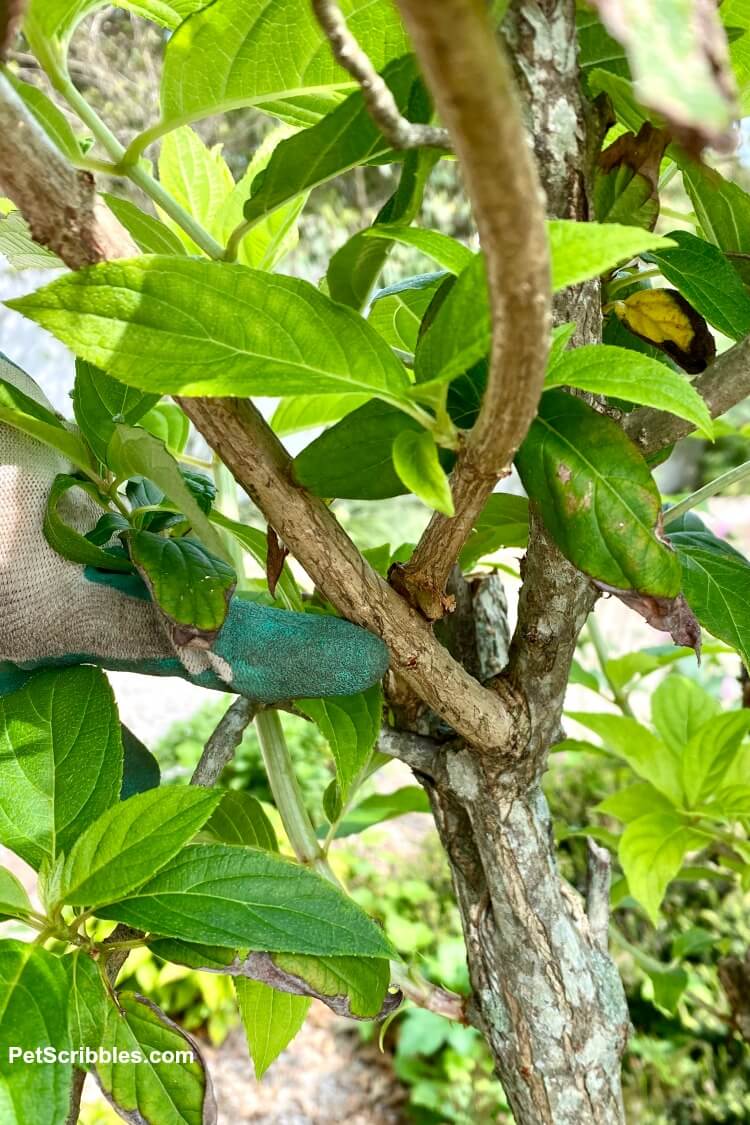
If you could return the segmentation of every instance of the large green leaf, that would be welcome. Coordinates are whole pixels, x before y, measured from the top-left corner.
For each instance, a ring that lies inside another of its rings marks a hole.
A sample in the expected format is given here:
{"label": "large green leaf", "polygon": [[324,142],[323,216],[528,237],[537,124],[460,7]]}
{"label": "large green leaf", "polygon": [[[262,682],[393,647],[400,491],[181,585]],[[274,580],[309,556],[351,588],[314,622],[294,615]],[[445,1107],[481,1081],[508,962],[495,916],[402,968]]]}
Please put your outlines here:
{"label": "large green leaf", "polygon": [[546,386],[570,386],[596,394],[603,394],[668,412],[691,422],[710,439],[713,435],[711,417],[705,402],[684,376],[643,354],[623,348],[597,344],[564,351],[547,375]]}
{"label": "large green leaf", "polygon": [[605,713],[591,713],[571,712],[570,717],[596,733],[609,750],[626,761],[638,776],[649,782],[673,804],[679,805],[682,795],[680,755],[667,746],[655,735],[634,719],[624,716]]}
{"label": "large green leaf", "polygon": [[550,248],[553,292],[601,275],[611,270],[620,264],[653,249],[665,248],[671,245],[670,240],[639,228],[615,224],[604,224],[566,220],[550,220],[547,225]]}
{"label": "large green leaf", "polygon": [[222,791],[189,786],[174,786],[138,794],[108,810],[86,829],[76,842],[65,861],[60,888],[61,901],[74,905],[93,907],[118,899],[136,889],[163,867],[201,828],[221,801]]}
{"label": "large green leaf", "polygon": [[237,578],[233,569],[222,560],[212,555],[195,539],[188,537],[170,539],[148,531],[130,531],[125,537],[132,560],[148,588],[154,601],[173,627],[173,634],[184,644],[188,638],[200,637],[207,642],[213,641],[224,623]]}
{"label": "large green leaf", "polygon": [[337,779],[342,802],[346,802],[352,785],[367,764],[377,739],[382,721],[383,695],[379,684],[362,693],[326,699],[305,699],[296,701],[297,707],[315,722],[328,743],[336,764]]}
{"label": "large green leaf", "polygon": [[260,1079],[271,1064],[297,1035],[305,1020],[310,1004],[310,998],[277,991],[261,981],[238,978],[234,982],[240,1012],[254,1066],[256,1078]]}
{"label": "large green leaf", "polygon": [[8,303],[47,329],[89,361],[103,367],[127,384],[162,393],[196,395],[285,395],[319,393],[364,392],[397,401],[405,397],[409,385],[405,369],[369,325],[353,311],[331,301],[307,282],[221,262],[155,256],[107,263],[70,274],[28,296]]}
{"label": "large green leaf", "polygon": [[502,547],[525,547],[527,543],[529,522],[528,501],[523,497],[502,493],[491,495],[474,526],[459,557],[461,568],[469,571],[483,557],[496,551]]}
{"label": "large green leaf", "polygon": [[13,941],[0,941],[0,1114],[4,1125],[56,1125],[65,1121],[68,1113],[72,1070],[70,1062],[42,1061],[29,1065],[9,1054],[12,1048],[33,1049],[50,1047],[56,1052],[69,1050],[70,1045],[67,1016],[68,982],[60,958],[37,945]]}
{"label": "large green leaf", "polygon": [[393,465],[399,478],[411,492],[431,508],[449,517],[454,515],[454,507],[450,483],[440,463],[438,447],[431,433],[423,429],[417,431],[403,430],[395,437],[392,448]]}
{"label": "large green leaf", "polygon": [[708,166],[681,158],[679,162],[684,186],[695,211],[703,236],[726,253],[750,254],[750,195],[738,184],[721,176],[719,172]]}
{"label": "large green leaf", "polygon": [[37,869],[44,859],[54,859],[60,852],[69,849],[84,829],[118,800],[122,773],[122,752],[119,721],[111,688],[103,672],[88,665],[62,671],[45,671],[34,676],[24,687],[0,700],[0,840]]}
{"label": "large green leaf", "polygon": [[[162,110],[165,121],[187,121],[250,104],[295,124],[310,125],[335,107],[343,95],[356,87],[352,78],[335,61],[311,9],[293,0],[218,0],[184,22],[170,40],[165,53],[162,87]],[[351,31],[378,71],[390,60],[404,54],[408,47],[395,10],[386,0],[346,0],[341,6]]]}
{"label": "large green leaf", "polygon": [[118,992],[117,1005],[109,1004],[102,1042],[103,1059],[96,1066],[96,1077],[107,1098],[125,1119],[143,1125],[214,1125],[217,1119],[212,1087],[196,1043],[149,1000],[130,992]]}
{"label": "large green leaf", "polygon": [[651,698],[651,720],[658,733],[672,752],[681,756],[690,740],[710,718],[719,711],[719,703],[695,681],[674,673],[669,675],[658,685]]}
{"label": "large green leaf", "polygon": [[225,558],[226,553],[221,538],[212,526],[202,508],[188,485],[175,460],[160,440],[143,428],[118,423],[108,445],[107,454],[107,463],[120,479],[142,476],[155,484],[189,520],[194,532],[211,551],[220,558]]}
{"label": "large green leaf", "polygon": [[579,399],[557,389],[543,394],[539,413],[515,460],[528,494],[540,505],[545,525],[567,558],[585,573],[612,586],[670,597],[677,595],[680,587],[680,568],[675,554],[654,534],[660,512],[660,498],[649,469],[640,452],[614,421],[600,414]]}
{"label": "large green leaf", "polygon": [[669,882],[677,875],[687,852],[705,844],[705,837],[686,826],[686,822],[675,813],[657,812],[637,818],[627,825],[620,842],[618,856],[627,880],[631,894],[642,904],[652,922],[657,924],[659,909]]}
{"label": "large green leaf", "polygon": [[375,500],[403,494],[409,490],[396,472],[391,455],[393,444],[398,435],[407,432],[416,434],[425,432],[417,421],[391,405],[378,401],[371,401],[347,415],[308,445],[294,460],[294,472],[296,480],[318,496]]}
{"label": "large green leaf", "polygon": [[716,328],[730,338],[737,340],[750,333],[750,296],[736,272],[717,247],[685,231],[674,231],[668,237],[678,245],[671,249],[649,252],[647,259],[656,263],[664,276],[673,284],[692,306]]}
{"label": "large green leaf", "polygon": [[76,374],[73,392],[73,404],[76,421],[87,441],[98,458],[102,461],[106,460],[108,444],[114,432],[116,421],[134,425],[159,401],[160,395],[147,393],[125,385],[80,358],[76,362]]}
{"label": "large green leaf", "polygon": [[[172,131],[162,141],[158,164],[159,179],[165,189],[182,208],[206,229],[213,232],[216,219],[221,207],[234,188],[234,180],[218,146],[209,149],[194,130],[186,126]],[[178,223],[162,212],[163,221],[181,241],[190,254],[200,254],[200,249]]]}
{"label": "large green leaf", "polygon": [[[31,0],[27,10],[24,29],[33,46],[40,41],[53,41],[64,51],[79,22],[88,15],[106,4],[108,0]],[[117,6],[169,28],[174,28],[188,15],[204,4],[206,0],[118,0]]]}
{"label": "large green leaf", "polygon": [[[295,197],[360,164],[380,159],[391,151],[390,145],[370,115],[361,92],[357,89],[343,103],[310,129],[303,130],[277,145],[266,168],[253,183],[250,196],[244,206],[244,218],[250,222],[255,222]],[[407,56],[394,62],[384,70],[384,77],[401,111],[405,111],[409,104],[417,73],[413,57]]]}
{"label": "large green leaf", "polygon": [[391,957],[391,947],[379,928],[346,896],[325,879],[299,865],[271,853],[229,844],[207,844],[188,846],[144,886],[120,902],[98,909],[97,914],[169,937],[227,947],[299,953]]}
{"label": "large green leaf", "polygon": [[709,801],[721,786],[724,776],[738,753],[750,726],[750,711],[745,709],[726,713],[712,717],[693,734],[685,747],[682,759],[683,789],[688,807],[693,807]]}

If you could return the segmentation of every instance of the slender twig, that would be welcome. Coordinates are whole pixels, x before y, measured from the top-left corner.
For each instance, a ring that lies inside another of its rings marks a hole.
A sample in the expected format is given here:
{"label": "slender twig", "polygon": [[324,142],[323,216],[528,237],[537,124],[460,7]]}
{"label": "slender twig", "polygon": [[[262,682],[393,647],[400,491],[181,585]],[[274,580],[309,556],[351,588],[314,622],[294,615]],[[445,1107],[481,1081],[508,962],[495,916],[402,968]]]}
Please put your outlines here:
{"label": "slender twig", "polygon": [[663,515],[663,523],[665,527],[696,507],[705,500],[723,491],[731,485],[750,476],[750,460],[730,470],[711,481],[669,508]]}
{"label": "slender twig", "polygon": [[237,697],[228,709],[207,741],[199,761],[192,776],[190,784],[205,787],[210,787],[216,784],[223,770],[232,758],[242,739],[246,729],[256,715],[259,705],[243,697]]}
{"label": "slender twig", "polygon": [[288,748],[278,712],[270,709],[258,713],[255,722],[266,772],[274,799],[291,846],[300,862],[317,868],[328,877],[332,877],[328,871],[319,842],[307,812]]}
{"label": "slender twig", "polygon": [[498,43],[486,5],[466,0],[397,0],[437,108],[452,137],[475,216],[486,261],[492,324],[492,341],[488,378],[479,415],[460,454],[451,478],[455,515],[434,515],[408,565],[398,572],[398,586],[431,619],[444,613],[443,593],[450,571],[498,479],[506,474],[535,414],[544,379],[550,324],[550,288],[544,200],[523,123],[510,65]]}
{"label": "slender twig", "polygon": [[70,1094],[69,1111],[64,1125],[77,1125],[80,1115],[81,1104],[82,1096],[86,1078],[86,1072],[74,1067]]}
{"label": "slender twig", "polygon": [[593,613],[588,618],[588,633],[596,654],[599,665],[612,694],[613,700],[625,716],[633,718],[634,714],[627,697],[613,679],[609,670],[609,654],[607,650],[606,643]]}
{"label": "slender twig", "polygon": [[606,953],[608,947],[608,938],[610,910],[611,858],[609,852],[589,837],[587,841],[587,872],[586,909],[592,936],[601,950]]}
{"label": "slender twig", "polygon": [[347,26],[346,20],[336,0],[312,0],[313,11],[330,44],[335,59],[360,85],[368,112],[373,120],[390,144],[396,149],[403,150],[426,146],[450,150],[452,146],[448,131],[442,128],[411,122],[401,114],[390,89],[375,69],[370,59]]}

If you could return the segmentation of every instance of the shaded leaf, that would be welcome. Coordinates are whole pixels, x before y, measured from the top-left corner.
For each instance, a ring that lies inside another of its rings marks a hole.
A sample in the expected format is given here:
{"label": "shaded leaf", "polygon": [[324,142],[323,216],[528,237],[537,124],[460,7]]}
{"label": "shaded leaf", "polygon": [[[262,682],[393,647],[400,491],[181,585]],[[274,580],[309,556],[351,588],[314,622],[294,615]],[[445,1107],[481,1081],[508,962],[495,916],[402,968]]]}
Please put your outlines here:
{"label": "shaded leaf", "polygon": [[373,298],[368,318],[369,322],[390,346],[413,353],[416,347],[421,321],[435,294],[447,275],[443,272],[415,276],[378,291]]}
{"label": "shaded leaf", "polygon": [[145,253],[185,255],[187,251],[181,239],[163,222],[154,216],[142,210],[129,200],[118,197],[108,193],[101,193],[109,208],[131,236],[140,250]]}
{"label": "shaded leaf", "polygon": [[347,811],[344,817],[337,827],[335,835],[336,839],[360,833],[371,827],[400,816],[412,813],[430,813],[429,801],[423,789],[418,786],[407,786],[390,793],[376,793],[366,798]]}
{"label": "shaded leaf", "polygon": [[0,923],[11,918],[22,918],[32,910],[32,906],[24,887],[13,873],[4,867],[0,867]]}
{"label": "shaded leaf", "polygon": [[240,790],[227,790],[204,826],[203,831],[222,843],[245,845],[275,852],[279,850],[275,832],[259,801],[246,791]]}
{"label": "shaded leaf", "polygon": [[529,522],[528,503],[525,497],[502,493],[497,493],[490,496],[475,525],[459,557],[459,562],[463,570],[470,570],[483,557],[494,552],[502,547],[525,547],[528,540],[528,526]]}
{"label": "shaded leaf", "polygon": [[100,461],[105,462],[109,442],[114,432],[116,421],[134,425],[159,401],[160,395],[151,394],[126,386],[84,360],[76,358],[76,374],[73,392],[73,404],[76,421],[87,441]]}
{"label": "shaded leaf", "polygon": [[[89,493],[91,486],[79,479],[68,475],[61,474],[55,477],[47,502],[43,527],[45,537],[50,546],[62,556],[74,562],[106,570],[131,573],[133,568],[129,560],[118,552],[105,550],[64,520],[59,507],[73,488],[80,488]],[[115,513],[107,513],[105,527],[109,533],[103,542],[108,542],[114,532],[128,526],[123,517],[117,518]]]}
{"label": "shaded leaf", "polygon": [[124,801],[138,793],[142,793],[159,787],[161,777],[161,773],[158,761],[148,749],[124,724],[121,729],[124,756],[123,765],[123,778],[119,800]]}
{"label": "shaded leaf", "polygon": [[659,215],[658,183],[661,161],[670,136],[664,131],[656,129],[647,121],[637,135],[629,133],[619,137],[599,157],[594,186],[594,202],[596,217],[599,222],[619,222],[652,230]]}
{"label": "shaded leaf", "polygon": [[423,429],[416,431],[402,429],[395,438],[392,448],[393,463],[397,474],[410,491],[431,508],[447,516],[452,516],[454,512],[453,500],[449,481],[440,463],[438,448],[431,433]]}
{"label": "shaded leaf", "polygon": [[356,695],[322,699],[304,699],[296,701],[298,708],[315,722],[328,743],[335,761],[337,777],[342,802],[347,801],[352,786],[368,762],[379,733],[382,719],[383,697],[379,683],[367,691]]}

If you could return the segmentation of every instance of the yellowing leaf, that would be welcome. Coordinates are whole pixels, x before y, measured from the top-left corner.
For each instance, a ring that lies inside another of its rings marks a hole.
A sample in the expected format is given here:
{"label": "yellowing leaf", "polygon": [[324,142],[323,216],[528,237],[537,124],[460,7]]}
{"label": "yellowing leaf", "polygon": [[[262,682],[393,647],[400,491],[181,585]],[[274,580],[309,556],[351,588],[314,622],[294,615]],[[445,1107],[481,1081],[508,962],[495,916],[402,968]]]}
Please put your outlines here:
{"label": "yellowing leaf", "polygon": [[703,370],[715,354],[715,342],[704,320],[677,291],[669,289],[643,289],[632,294],[624,300],[614,301],[612,307],[615,314],[631,332],[669,354],[688,372],[697,373]]}

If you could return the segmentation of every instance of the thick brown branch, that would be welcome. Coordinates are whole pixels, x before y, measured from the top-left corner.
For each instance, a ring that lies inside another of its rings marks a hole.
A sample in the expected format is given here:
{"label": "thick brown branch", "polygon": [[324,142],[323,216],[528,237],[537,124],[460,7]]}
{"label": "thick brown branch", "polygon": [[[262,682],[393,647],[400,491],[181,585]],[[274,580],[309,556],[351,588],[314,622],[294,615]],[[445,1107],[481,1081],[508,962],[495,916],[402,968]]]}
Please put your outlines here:
{"label": "thick brown branch", "polygon": [[[692,384],[706,402],[712,417],[719,417],[750,394],[750,337],[747,337],[717,358]],[[643,408],[628,414],[622,423],[626,431],[646,454],[657,452],[693,431],[695,426],[671,414],[648,408]]]}
{"label": "thick brown branch", "polygon": [[411,122],[401,114],[389,87],[375,69],[371,61],[348,28],[346,21],[336,0],[312,0],[313,11],[330,44],[335,59],[360,85],[367,109],[371,117],[385,137],[394,148],[403,150],[426,146],[450,149],[452,145],[446,129]]}
{"label": "thick brown branch", "polygon": [[500,696],[484,688],[463,669],[433,635],[427,623],[368,565],[326,505],[293,483],[289,455],[252,404],[242,400],[181,398],[180,405],[250,496],[328,600],[350,620],[380,635],[391,650],[392,666],[428,704],[471,743],[489,750],[509,750],[512,727],[510,714]]}
{"label": "thick brown branch", "polygon": [[96,193],[93,177],[87,172],[77,171],[69,165],[25,107],[4,76],[0,74],[0,185],[5,193],[22,211],[35,240],[53,250],[73,270],[95,262],[139,253],[136,246]]}
{"label": "thick brown branch", "polygon": [[469,0],[397,0],[440,115],[452,137],[474,212],[486,261],[492,321],[492,344],[488,379],[481,409],[451,478],[456,516],[434,516],[401,578],[427,616],[441,616],[440,598],[452,567],[478,515],[499,478],[506,473],[536,411],[544,377],[550,322],[550,294],[548,255],[544,222],[544,199],[523,125],[510,66],[499,46],[485,5]]}

